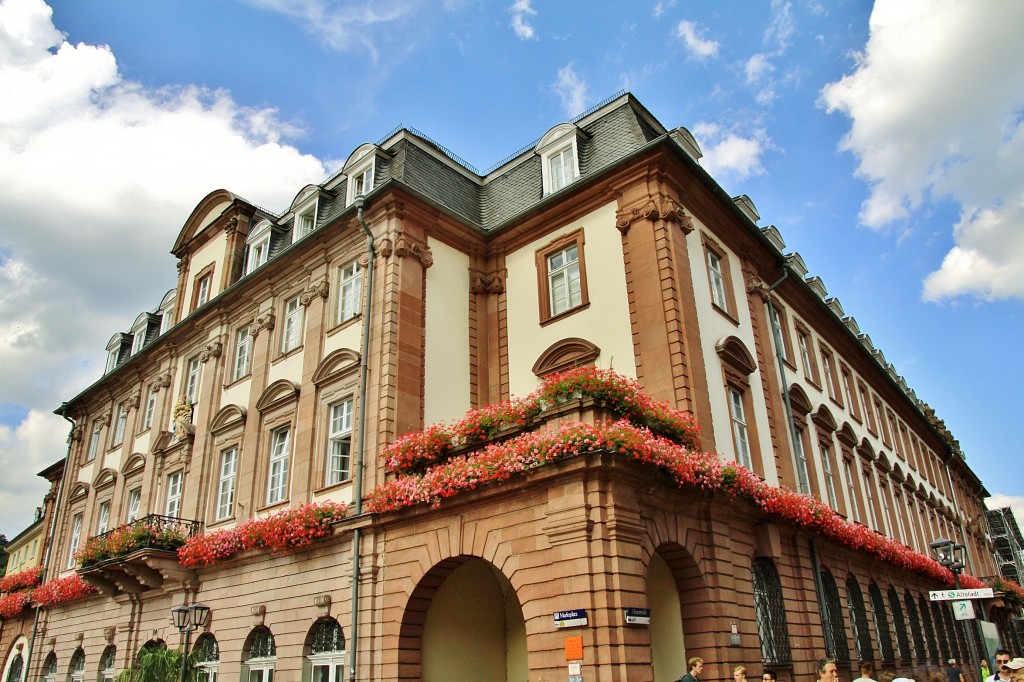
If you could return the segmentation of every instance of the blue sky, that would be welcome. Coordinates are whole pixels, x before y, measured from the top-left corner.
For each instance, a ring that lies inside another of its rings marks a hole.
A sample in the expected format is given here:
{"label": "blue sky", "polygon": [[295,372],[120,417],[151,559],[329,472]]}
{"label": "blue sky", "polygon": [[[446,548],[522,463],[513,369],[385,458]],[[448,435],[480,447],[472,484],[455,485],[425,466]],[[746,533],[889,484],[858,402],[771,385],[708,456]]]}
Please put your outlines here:
{"label": "blue sky", "polygon": [[206,193],[222,186],[274,211],[283,211],[301,186],[327,178],[363,142],[376,141],[400,124],[415,127],[482,170],[619,90],[630,90],[666,127],[689,127],[706,153],[703,163],[729,193],[750,195],[766,224],[773,224],[914,389],[945,420],[990,492],[1024,510],[1024,483],[1004,473],[1022,464],[1016,443],[1024,372],[1018,359],[1024,289],[1024,44],[1013,31],[1024,23],[1024,3],[948,0],[696,2],[413,1],[233,0],[144,3],[124,0],[0,0],[0,250],[0,528],[10,538],[25,527],[44,490],[33,474],[64,455],[67,425],[51,411],[99,377],[109,336],[129,328],[139,312],[153,309],[176,279],[175,260],[168,252],[185,218]]}

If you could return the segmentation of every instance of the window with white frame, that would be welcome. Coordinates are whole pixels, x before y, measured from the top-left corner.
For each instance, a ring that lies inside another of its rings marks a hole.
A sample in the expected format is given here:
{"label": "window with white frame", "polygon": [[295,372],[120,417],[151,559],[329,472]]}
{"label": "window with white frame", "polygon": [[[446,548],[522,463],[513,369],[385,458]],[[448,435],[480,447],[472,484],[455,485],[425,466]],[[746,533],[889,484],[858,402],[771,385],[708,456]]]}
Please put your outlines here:
{"label": "window with white frame", "polygon": [[307,659],[310,663],[311,677],[311,682],[344,682],[345,646],[345,638],[340,624],[332,618],[323,620],[315,625],[309,653]]}
{"label": "window with white frame", "polygon": [[352,172],[349,176],[348,185],[348,203],[351,204],[357,196],[364,196],[373,190],[374,182],[374,160],[371,160],[367,165],[360,167]]}
{"label": "window with white frame", "polygon": [[315,226],[316,214],[316,203],[295,216],[295,220],[293,232],[293,241],[296,241],[306,236],[312,232]]}
{"label": "window with white frame", "polygon": [[165,515],[169,517],[176,518],[180,517],[182,494],[183,472],[178,471],[168,475],[167,479],[166,498]]}
{"label": "window with white frame", "polygon": [[120,352],[120,348],[113,349],[109,349],[105,369],[105,373],[109,373],[111,371],[117,366],[117,362]]}
{"label": "window with white frame", "polygon": [[572,182],[577,175],[574,148],[571,144],[547,156],[548,171],[550,182],[549,193],[558,191]]}
{"label": "window with white frame", "polygon": [[877,530],[885,530],[879,528],[875,511],[874,484],[871,474],[870,467],[863,470],[865,484],[864,485],[866,500],[866,511],[868,520],[872,529]]}
{"label": "window with white frame", "polygon": [[834,475],[832,463],[832,451],[829,446],[822,444],[821,451],[828,504],[834,510],[838,510],[838,502],[835,488]]}
{"label": "window with white frame", "polygon": [[158,394],[158,390],[155,386],[151,386],[148,391],[146,403],[143,415],[143,421],[141,429],[144,430],[151,428],[154,416]]}
{"label": "window with white frame", "polygon": [[75,567],[75,555],[79,548],[81,537],[83,519],[83,515],[80,513],[73,516],[71,531],[69,542],[69,549],[66,567],[70,569]]}
{"label": "window with white frame", "polygon": [[173,326],[175,322],[174,316],[174,312],[176,300],[176,289],[171,289],[164,297],[159,308],[159,313],[161,317],[160,324],[159,334],[163,334]]}
{"label": "window with white frame", "polygon": [[728,389],[732,427],[738,463],[751,470],[751,460],[749,440],[742,393],[730,385]]}
{"label": "window with white frame", "polygon": [[57,670],[57,660],[55,652],[50,652],[46,657],[43,668],[44,672],[43,678],[44,682],[56,682]]}
{"label": "window with white frame", "polygon": [[273,682],[276,662],[276,647],[273,635],[269,629],[264,626],[258,626],[251,631],[244,647],[244,653],[243,682]]}
{"label": "window with white frame", "polygon": [[125,404],[121,403],[117,405],[113,431],[111,439],[111,447],[117,446],[123,444],[127,421],[127,410]]}
{"label": "window with white frame", "polygon": [[257,225],[247,239],[247,243],[246,247],[247,251],[245,274],[249,274],[267,262],[269,257],[271,242],[272,227],[269,221],[264,220],[257,224]]}
{"label": "window with white frame", "polygon": [[844,469],[848,494],[850,502],[850,518],[855,522],[860,522],[859,513],[859,508],[857,500],[857,491],[856,482],[854,478],[855,470],[853,466],[849,460],[844,460]]}
{"label": "window with white frame", "polygon": [[196,675],[196,682],[216,682],[219,665],[219,645],[213,634],[207,632],[200,635],[193,650],[193,658]]}
{"label": "window with white frame", "polygon": [[284,309],[284,322],[282,326],[282,330],[281,353],[288,353],[301,345],[302,339],[304,308],[298,295],[285,302]]}
{"label": "window with white frame", "polygon": [[23,682],[24,672],[24,659],[20,653],[17,653],[11,660],[9,665],[6,682]]}
{"label": "window with white frame", "polygon": [[143,326],[134,330],[133,330],[131,354],[134,355],[141,351],[145,344],[147,332],[147,326]]}
{"label": "window with white frame", "polygon": [[267,496],[267,505],[275,504],[284,500],[287,493],[290,444],[290,427],[283,427],[273,431],[271,435],[271,447],[268,471]]}
{"label": "window with white frame", "polygon": [[112,682],[115,676],[116,662],[116,647],[113,645],[108,645],[105,649],[101,657],[101,665],[99,678],[98,682]]}
{"label": "window with white frame", "polygon": [[722,263],[722,258],[713,250],[707,249],[706,252],[708,272],[711,290],[712,301],[714,305],[723,310],[728,309]]}
{"label": "window with white frame", "polygon": [[557,315],[582,304],[581,283],[579,264],[579,252],[577,244],[572,244],[561,250],[547,256],[547,273],[549,288],[549,298],[551,314]]}
{"label": "window with white frame", "polygon": [[68,682],[84,682],[85,672],[85,655],[83,650],[79,647],[75,652],[72,658],[69,670]]}
{"label": "window with white frame", "polygon": [[579,152],[579,141],[582,133],[574,124],[565,123],[552,128],[539,140],[535,150],[541,159],[543,194],[547,195],[562,189],[580,177]]}
{"label": "window with white frame", "polygon": [[102,422],[99,420],[94,420],[93,426],[86,454],[85,461],[89,462],[94,460],[98,452],[102,427]]}
{"label": "window with white frame", "polygon": [[141,500],[141,488],[134,488],[129,490],[127,507],[126,522],[130,523],[138,519],[140,514]]}
{"label": "window with white frame", "polygon": [[839,399],[839,395],[836,389],[834,370],[834,365],[831,354],[826,351],[822,351],[822,362],[825,386],[829,396],[834,399]]}
{"label": "window with white frame", "polygon": [[251,362],[253,339],[248,324],[236,330],[235,343],[235,349],[233,379],[237,380],[248,375],[251,370]]}
{"label": "window with white frame", "polygon": [[202,365],[201,359],[197,356],[188,361],[184,394],[191,405],[197,404],[200,395],[200,385]]}
{"label": "window with white frame", "polygon": [[810,494],[811,490],[808,469],[807,459],[803,443],[803,439],[804,435],[802,430],[796,429],[794,436],[794,449],[796,457],[798,492],[801,494]]}
{"label": "window with white frame", "polygon": [[237,446],[224,450],[221,455],[216,514],[216,520],[223,520],[233,516],[237,470],[238,450]]}
{"label": "window with white frame", "polygon": [[109,530],[110,512],[110,502],[107,501],[100,504],[98,512],[97,535],[101,535]]}
{"label": "window with white frame", "polygon": [[200,277],[197,283],[196,303],[195,307],[200,307],[209,301],[212,287],[212,273],[208,273]]}
{"label": "window with white frame", "polygon": [[357,260],[339,268],[338,281],[338,293],[337,320],[339,324],[355,317],[360,311],[360,307],[362,276],[361,269]]}
{"label": "window with white frame", "polygon": [[903,513],[904,506],[901,493],[897,488],[895,482],[892,488],[892,492],[894,499],[893,515],[896,520],[897,531],[899,535],[898,539],[904,544],[908,544],[908,540],[904,524]]}
{"label": "window with white frame", "polygon": [[352,440],[352,430],[353,402],[352,397],[330,405],[330,418],[327,459],[326,485],[331,485],[347,480],[350,476],[350,459]]}
{"label": "window with white frame", "polygon": [[803,371],[806,379],[813,381],[814,377],[812,370],[812,362],[810,352],[810,344],[809,335],[805,332],[798,330],[797,335],[798,341],[798,345]]}

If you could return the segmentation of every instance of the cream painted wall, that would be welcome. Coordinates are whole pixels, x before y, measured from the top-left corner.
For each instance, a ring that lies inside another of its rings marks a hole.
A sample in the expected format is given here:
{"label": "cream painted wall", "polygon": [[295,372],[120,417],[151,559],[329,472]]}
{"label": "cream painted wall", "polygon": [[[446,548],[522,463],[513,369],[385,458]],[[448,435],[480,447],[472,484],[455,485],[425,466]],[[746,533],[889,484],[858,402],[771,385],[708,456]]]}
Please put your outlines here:
{"label": "cream painted wall", "polygon": [[[215,412],[228,405],[234,404],[247,409],[251,388],[251,378],[247,378],[219,392],[219,403],[216,408]],[[229,366],[229,372],[234,367]]]}
{"label": "cream painted wall", "polygon": [[670,570],[663,558],[658,554],[654,554],[649,565],[646,583],[647,602],[651,612],[651,620],[650,629],[654,682],[671,682],[677,680],[688,672],[679,594]]}
{"label": "cream painted wall", "polygon": [[[755,342],[740,264],[735,254],[727,251],[729,262],[729,275],[736,308],[738,326],[713,307],[704,249],[700,233],[707,230],[700,221],[694,220],[696,229],[686,237],[699,324],[702,330],[702,355],[707,373],[709,395],[712,405],[713,430],[716,436],[716,450],[728,460],[736,462],[736,451],[732,433],[731,413],[722,373],[722,364],[716,350],[717,342],[729,336],[738,337],[754,356]],[[756,429],[762,451],[770,446],[767,408],[763,400],[755,398],[753,402],[753,415],[747,415],[748,427]],[[763,371],[776,371],[774,365],[760,368],[749,376],[752,396],[763,396],[761,377]],[[764,472],[765,480],[776,486],[779,481],[777,472],[773,466]],[[769,456],[762,459],[770,464],[774,459]]]}
{"label": "cream painted wall", "polygon": [[363,323],[363,318],[361,317],[347,326],[335,332],[330,334],[325,338],[323,350],[323,358],[335,351],[344,348],[348,348],[359,354],[362,345]]}
{"label": "cream painted wall", "polygon": [[[592,342],[602,350],[595,364],[604,368],[612,366],[620,374],[636,377],[620,233],[615,226],[615,203],[610,203],[507,256],[506,265],[508,272],[506,287],[510,376],[510,389],[513,396],[525,396],[540,384],[531,370],[538,357],[554,343],[565,338],[578,337]],[[582,228],[584,232],[584,253],[590,304],[588,308],[543,327],[539,323],[537,270],[535,252],[563,234]]]}
{"label": "cream painted wall", "polygon": [[424,421],[428,424],[461,418],[470,407],[469,290],[469,256],[435,239],[429,239],[428,243],[434,260],[433,264],[426,272],[426,287]]}
{"label": "cream painted wall", "polygon": [[154,434],[159,432],[160,426],[157,422],[154,415],[154,422],[149,429],[134,438],[132,442],[132,451],[147,453],[150,451],[150,445]]}
{"label": "cream painted wall", "polygon": [[[281,379],[286,379],[295,383],[300,384],[302,378],[303,350],[295,353],[284,359],[271,363],[268,373],[267,382],[267,386]],[[275,338],[275,343],[280,343],[279,338]]]}
{"label": "cream painted wall", "polygon": [[[210,294],[211,299],[221,292],[220,285],[224,257],[227,247],[227,235],[221,232],[193,253],[189,261],[188,274],[185,283],[185,289],[184,298],[179,299],[183,304],[182,319],[191,312],[192,300],[192,293],[195,276],[210,264],[215,263]],[[207,224],[220,215],[223,206],[211,211],[203,225]]]}

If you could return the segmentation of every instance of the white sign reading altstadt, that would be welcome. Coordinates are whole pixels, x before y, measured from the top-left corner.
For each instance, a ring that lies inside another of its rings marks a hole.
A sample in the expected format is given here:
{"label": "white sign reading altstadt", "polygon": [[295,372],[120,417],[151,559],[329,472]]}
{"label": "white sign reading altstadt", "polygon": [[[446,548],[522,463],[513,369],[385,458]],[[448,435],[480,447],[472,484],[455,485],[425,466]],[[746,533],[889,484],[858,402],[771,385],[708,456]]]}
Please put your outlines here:
{"label": "white sign reading altstadt", "polygon": [[977,589],[943,590],[929,592],[929,597],[931,601],[946,601],[993,598],[994,593],[992,588],[979,588]]}

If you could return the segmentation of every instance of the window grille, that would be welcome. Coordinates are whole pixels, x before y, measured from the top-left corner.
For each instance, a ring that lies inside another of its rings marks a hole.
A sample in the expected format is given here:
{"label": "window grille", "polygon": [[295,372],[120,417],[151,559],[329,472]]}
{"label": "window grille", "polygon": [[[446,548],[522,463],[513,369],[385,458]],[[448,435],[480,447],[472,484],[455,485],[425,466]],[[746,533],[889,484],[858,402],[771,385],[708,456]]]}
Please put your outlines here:
{"label": "window grille", "polygon": [[933,620],[940,652],[941,663],[953,656],[951,649],[949,640],[943,619],[942,611],[938,602],[931,602]]}
{"label": "window grille", "polygon": [[314,655],[319,654],[345,651],[345,638],[340,624],[335,619],[329,619],[321,622],[316,628],[311,646],[310,653]]}
{"label": "window grille", "polygon": [[913,653],[911,649],[910,642],[907,632],[906,621],[904,617],[903,608],[898,594],[894,587],[890,586],[888,594],[895,632],[901,662],[906,663],[912,663],[913,659]]}
{"label": "window grille", "polygon": [[792,663],[792,656],[790,648],[786,615],[781,583],[778,572],[773,561],[766,558],[755,558],[752,565],[752,575],[753,591],[763,664],[787,665]]}
{"label": "window grille", "polygon": [[57,661],[55,653],[51,652],[47,657],[44,664],[44,682],[55,682],[57,673]]}
{"label": "window grille", "polygon": [[199,637],[193,650],[194,661],[198,664],[201,663],[215,662],[219,661],[219,647],[216,639],[211,633],[205,633]]}
{"label": "window grille", "polygon": [[855,643],[857,647],[858,660],[870,661],[874,659],[874,653],[867,621],[866,608],[862,593],[858,583],[852,575],[846,581],[847,592]]}
{"label": "window grille", "polygon": [[75,651],[71,661],[68,678],[69,682],[81,682],[84,680],[85,672],[85,655],[83,650],[80,648]]}
{"label": "window grille", "polygon": [[116,658],[116,647],[113,645],[108,645],[101,656],[100,679],[104,682],[108,682],[113,680],[115,676]]}
{"label": "window grille", "polygon": [[875,627],[883,663],[895,663],[895,658],[891,632],[889,628],[886,606],[881,591],[873,581],[869,586],[869,595],[871,600]]}
{"label": "window grille", "polygon": [[940,608],[945,625],[945,629],[951,650],[950,657],[957,659],[959,663],[963,664],[963,652],[958,631],[953,616],[951,604],[948,602],[942,602]]}
{"label": "window grille", "polygon": [[850,661],[850,654],[845,632],[845,625],[843,619],[842,609],[838,587],[831,573],[822,570],[821,576],[828,621],[826,625],[827,647],[832,648],[829,652],[839,665],[848,665]]}
{"label": "window grille", "polygon": [[[911,634],[913,638],[914,647],[917,653],[917,659],[919,663],[927,663],[929,658],[925,643],[925,626],[919,617],[917,607],[915,602],[909,591],[906,591],[904,596],[909,622]],[[933,639],[934,635],[929,633],[929,638]],[[930,623],[928,623],[928,630],[930,633]]]}
{"label": "window grille", "polygon": [[21,682],[24,671],[24,659],[19,652],[13,659],[8,670],[7,682]]}
{"label": "window grille", "polygon": [[247,648],[247,659],[253,659],[270,658],[276,656],[276,648],[273,636],[269,629],[261,626],[256,628],[250,633],[249,640],[249,644]]}
{"label": "window grille", "polygon": [[958,662],[962,666],[969,661],[973,662],[967,642],[967,635],[964,621],[956,620],[953,615],[952,606],[950,602],[945,602],[948,606],[947,612],[949,621],[953,623],[953,630],[956,635],[956,644],[959,651],[956,655]]}

